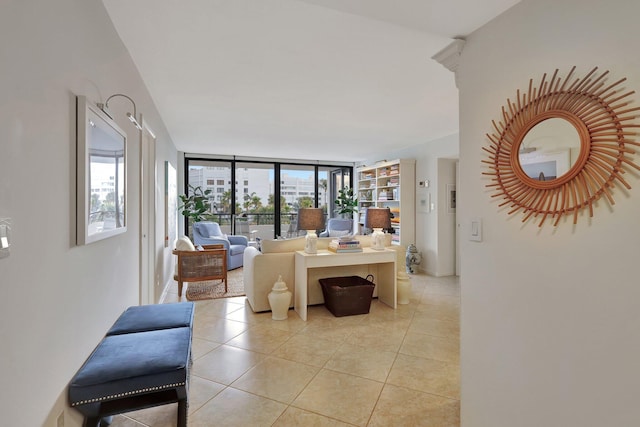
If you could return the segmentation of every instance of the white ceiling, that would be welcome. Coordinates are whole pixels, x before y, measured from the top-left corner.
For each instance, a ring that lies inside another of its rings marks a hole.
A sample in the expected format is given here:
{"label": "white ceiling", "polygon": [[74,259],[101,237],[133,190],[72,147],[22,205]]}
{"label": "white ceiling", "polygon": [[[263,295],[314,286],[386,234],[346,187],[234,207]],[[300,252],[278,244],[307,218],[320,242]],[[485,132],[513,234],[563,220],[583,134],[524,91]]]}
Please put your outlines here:
{"label": "white ceiling", "polygon": [[520,0],[103,0],[117,31],[128,49],[178,150],[197,153],[313,160],[359,161],[377,154],[429,141],[458,132],[458,96],[453,74],[430,58],[458,36],[466,36]]}

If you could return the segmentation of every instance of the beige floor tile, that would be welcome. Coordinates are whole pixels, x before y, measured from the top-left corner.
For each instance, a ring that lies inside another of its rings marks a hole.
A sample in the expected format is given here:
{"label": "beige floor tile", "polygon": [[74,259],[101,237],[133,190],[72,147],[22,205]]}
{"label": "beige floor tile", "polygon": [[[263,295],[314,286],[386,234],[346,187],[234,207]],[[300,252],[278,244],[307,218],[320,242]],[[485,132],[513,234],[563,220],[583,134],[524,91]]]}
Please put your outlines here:
{"label": "beige floor tile", "polygon": [[341,322],[331,319],[316,319],[309,322],[307,326],[298,333],[300,334],[340,343],[344,342],[354,331],[355,327],[353,323],[349,324],[350,323]]}
{"label": "beige floor tile", "polygon": [[226,299],[214,299],[216,300],[197,301],[194,319],[198,321],[201,316],[208,317],[215,316],[220,317],[224,317],[229,314],[244,308],[241,304],[232,303]]}
{"label": "beige floor tile", "polygon": [[459,310],[460,302],[460,296],[426,292],[422,294],[419,302],[423,304],[430,304],[434,305],[439,304],[446,305],[450,306]]}
{"label": "beige floor tile", "polygon": [[278,419],[273,425],[273,427],[348,427],[353,425],[351,424],[344,423],[337,420],[297,408],[293,407],[289,407]]}
{"label": "beige floor tile", "polygon": [[396,359],[387,380],[387,384],[389,384],[430,393],[458,400],[460,399],[460,374],[458,365],[435,360],[399,354]]}
{"label": "beige floor tile", "polygon": [[260,323],[261,327],[262,326],[289,332],[296,333],[308,326],[308,323],[302,320],[295,311],[289,310],[288,314],[288,318],[285,320],[273,320],[270,312]]}
{"label": "beige floor tile", "polygon": [[209,318],[204,318],[194,323],[193,332],[194,338],[199,338],[220,343],[224,343],[250,328],[250,325],[243,323],[216,317]]}
{"label": "beige floor tile", "polygon": [[247,330],[227,342],[228,345],[266,354],[269,354],[286,342],[292,336],[291,332],[281,330],[259,324],[253,326]]}
{"label": "beige floor tile", "polygon": [[375,299],[371,306],[369,315],[363,319],[363,323],[388,322],[410,323],[412,317],[416,309],[416,304],[402,305],[398,305],[398,308],[395,310],[383,303],[376,300]]}
{"label": "beige floor tile", "polygon": [[316,337],[310,334],[298,334],[292,337],[271,354],[274,356],[319,367],[323,367],[340,345],[340,343]]}
{"label": "beige floor tile", "polygon": [[460,427],[459,415],[460,407],[459,401],[386,384],[367,427],[407,426],[416,427]]}
{"label": "beige floor tile", "polygon": [[194,361],[192,369],[192,374],[222,384],[229,385],[262,360],[265,356],[259,353],[254,352],[226,345],[222,345],[208,353],[202,357]]}
{"label": "beige floor tile", "polygon": [[337,419],[341,421],[361,426],[365,426],[382,389],[383,383],[323,369],[317,375],[293,403],[292,406]]}
{"label": "beige floor tile", "polygon": [[195,360],[199,358],[221,345],[222,344],[194,337],[192,340],[192,350],[191,352],[193,360]]}
{"label": "beige floor tile", "polygon": [[[244,297],[196,302],[192,353],[194,359],[190,386],[189,427],[214,426],[319,426],[429,426],[446,427],[459,426],[459,334],[460,290],[459,279],[454,277],[433,277],[419,273],[411,275],[411,302],[394,310],[376,299],[372,300],[370,313],[366,315],[335,317],[322,305],[309,307],[309,320],[305,322],[291,309],[287,321],[273,321],[270,312],[254,314]],[[176,425],[177,405],[173,404],[124,414],[114,417],[113,427],[172,427]],[[173,283],[164,302],[186,301],[177,295],[177,284]],[[248,350],[242,346],[267,353]]]}
{"label": "beige floor tile", "polygon": [[460,290],[459,285],[443,280],[437,281],[437,279],[434,279],[427,284],[425,288],[424,293],[430,293],[447,295],[456,296],[460,297]]}
{"label": "beige floor tile", "polygon": [[271,318],[271,313],[267,312],[255,313],[248,307],[242,307],[241,311],[240,309],[227,314],[224,317],[227,319],[252,324],[257,324]]}
{"label": "beige floor tile", "polygon": [[397,354],[396,352],[378,350],[374,351],[368,348],[348,343],[343,343],[325,365],[325,369],[341,372],[381,382],[385,381],[391,369]]}
{"label": "beige floor tile", "polygon": [[189,414],[193,413],[208,401],[227,387],[225,385],[202,378],[195,375],[191,375],[189,385]]}
{"label": "beige floor tile", "polygon": [[235,388],[288,404],[292,402],[314,377],[320,368],[274,357],[268,357],[248,371],[237,380],[230,385]]}
{"label": "beige floor tile", "polygon": [[414,318],[407,332],[415,333],[419,333],[442,337],[449,338],[459,338],[460,327],[459,326],[459,322],[455,321],[442,320],[431,317],[423,313],[419,313]]}
{"label": "beige floor tile", "polygon": [[128,417],[125,415],[116,415],[113,419],[112,424],[109,426],[114,427],[148,427]]}
{"label": "beige floor tile", "polygon": [[460,309],[456,306],[437,304],[424,304],[422,303],[417,306],[415,316],[429,317],[437,319],[455,322],[459,323]]}
{"label": "beige floor tile", "polygon": [[459,339],[455,338],[447,338],[439,337],[417,333],[408,332],[399,352],[402,354],[432,359],[455,364],[459,364]]}
{"label": "beige floor tile", "polygon": [[354,331],[347,341],[352,344],[378,351],[386,351],[397,352],[402,344],[407,328],[409,324],[393,327],[392,322],[388,323],[376,323],[354,327]]}
{"label": "beige floor tile", "polygon": [[[137,427],[140,425],[158,427],[177,427],[177,403],[174,403],[126,413],[122,415],[130,419],[119,419],[117,424],[114,416],[114,421],[111,425],[111,427],[126,427],[133,426]],[[131,424],[131,419],[132,420],[140,424]]]}
{"label": "beige floor tile", "polygon": [[266,427],[271,426],[286,409],[286,405],[281,403],[232,388],[227,388],[220,393],[189,417],[189,427],[248,427]]}

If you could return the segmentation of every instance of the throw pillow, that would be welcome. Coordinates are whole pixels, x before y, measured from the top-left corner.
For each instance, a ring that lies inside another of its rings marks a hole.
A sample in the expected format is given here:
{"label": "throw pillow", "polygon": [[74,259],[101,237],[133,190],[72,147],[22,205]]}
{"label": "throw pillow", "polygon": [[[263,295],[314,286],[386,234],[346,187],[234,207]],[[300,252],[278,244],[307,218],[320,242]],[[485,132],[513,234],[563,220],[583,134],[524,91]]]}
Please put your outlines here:
{"label": "throw pillow", "polygon": [[177,238],[176,244],[175,246],[176,250],[185,251],[194,251],[196,250],[193,244],[189,238],[185,236],[183,236],[178,239]]}
{"label": "throw pillow", "polygon": [[339,237],[346,236],[350,234],[350,230],[330,230],[329,233],[329,237]]}
{"label": "throw pillow", "polygon": [[221,229],[217,223],[209,222],[201,222],[196,224],[195,224],[200,234],[205,237],[218,237],[222,235]]}

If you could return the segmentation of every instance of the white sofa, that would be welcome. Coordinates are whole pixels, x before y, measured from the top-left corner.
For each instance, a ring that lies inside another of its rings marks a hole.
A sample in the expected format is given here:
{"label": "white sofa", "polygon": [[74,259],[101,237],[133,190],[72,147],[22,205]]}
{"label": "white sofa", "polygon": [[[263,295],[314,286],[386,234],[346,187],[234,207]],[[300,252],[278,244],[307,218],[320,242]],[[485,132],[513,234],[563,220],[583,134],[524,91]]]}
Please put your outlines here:
{"label": "white sofa", "polygon": [[[280,274],[293,295],[291,305],[295,299],[295,252],[304,250],[305,237],[283,240],[263,240],[261,244],[261,251],[253,247],[249,247],[244,251],[243,268],[244,287],[248,302],[254,312],[270,311],[268,295]],[[318,271],[313,277],[310,273],[309,280],[308,301],[310,305],[320,304],[324,303],[322,291],[317,279],[323,277],[332,277],[358,275],[365,278],[369,274],[376,275],[375,266],[360,265],[356,266],[333,267],[330,271]],[[354,237],[360,241],[362,247],[371,247],[371,236],[364,236],[358,235]],[[318,238],[318,250],[326,249],[333,238]],[[388,233],[386,246],[391,246],[391,235]]]}

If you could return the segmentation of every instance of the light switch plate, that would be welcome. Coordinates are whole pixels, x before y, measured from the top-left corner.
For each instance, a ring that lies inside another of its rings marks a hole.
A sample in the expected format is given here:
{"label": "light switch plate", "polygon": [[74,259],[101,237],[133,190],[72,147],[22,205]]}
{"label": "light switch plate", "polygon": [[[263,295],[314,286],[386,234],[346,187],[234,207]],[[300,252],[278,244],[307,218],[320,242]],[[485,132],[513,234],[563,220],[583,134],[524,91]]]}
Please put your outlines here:
{"label": "light switch plate", "polygon": [[9,256],[9,250],[11,242],[11,237],[10,232],[11,228],[10,226],[11,222],[11,218],[0,218],[0,258],[4,258]]}
{"label": "light switch plate", "polygon": [[476,241],[481,242],[482,240],[482,220],[479,218],[473,218],[470,220],[469,231],[469,240],[472,241]]}

